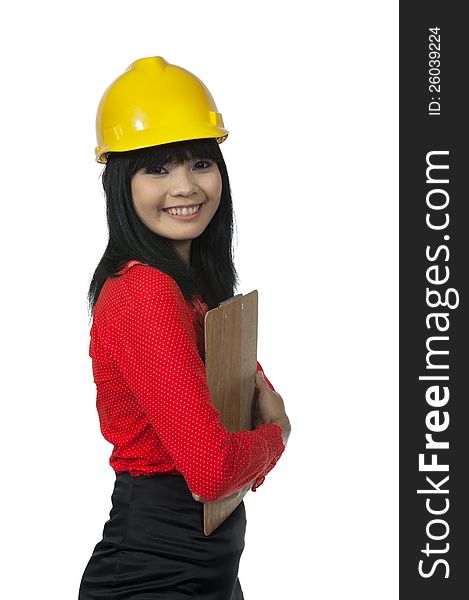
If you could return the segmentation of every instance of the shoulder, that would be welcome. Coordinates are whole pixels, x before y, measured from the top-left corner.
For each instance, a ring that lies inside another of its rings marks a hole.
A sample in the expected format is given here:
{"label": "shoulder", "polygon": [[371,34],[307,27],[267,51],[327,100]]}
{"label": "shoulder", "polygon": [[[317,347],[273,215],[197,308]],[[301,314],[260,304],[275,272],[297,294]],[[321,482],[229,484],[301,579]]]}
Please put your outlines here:
{"label": "shoulder", "polygon": [[104,284],[99,299],[101,308],[111,307],[117,310],[122,310],[128,307],[129,303],[138,304],[146,300],[159,300],[163,302],[178,305],[184,304],[184,298],[178,285],[171,276],[148,264],[134,260],[127,262],[119,272],[117,277],[109,277]]}
{"label": "shoulder", "polygon": [[141,298],[158,296],[178,300],[185,300],[177,283],[171,276],[155,267],[138,261],[129,261],[122,272],[121,280],[121,284],[127,288],[127,292],[134,298]]}

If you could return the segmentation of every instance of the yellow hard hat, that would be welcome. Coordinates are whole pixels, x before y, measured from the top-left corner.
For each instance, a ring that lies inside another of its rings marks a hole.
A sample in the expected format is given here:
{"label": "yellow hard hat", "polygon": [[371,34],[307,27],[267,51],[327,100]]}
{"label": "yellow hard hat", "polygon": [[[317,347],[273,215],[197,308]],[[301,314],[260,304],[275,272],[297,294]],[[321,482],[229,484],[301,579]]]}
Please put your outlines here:
{"label": "yellow hard hat", "polygon": [[107,163],[106,152],[120,152],[173,142],[193,139],[214,138],[221,144],[230,133],[224,127],[222,116],[218,111],[212,95],[202,81],[190,72],[178,66],[170,64],[160,56],[137,59],[105,90],[98,107],[96,119],[96,132],[98,145],[95,149],[96,161],[100,163]]}

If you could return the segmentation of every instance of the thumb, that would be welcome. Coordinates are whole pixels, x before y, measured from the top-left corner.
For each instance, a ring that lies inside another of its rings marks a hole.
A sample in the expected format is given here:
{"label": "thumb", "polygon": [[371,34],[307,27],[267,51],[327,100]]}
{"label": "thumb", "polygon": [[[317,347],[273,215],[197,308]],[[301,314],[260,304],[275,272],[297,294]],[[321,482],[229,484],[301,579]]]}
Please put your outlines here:
{"label": "thumb", "polygon": [[256,373],[256,381],[258,384],[262,384],[265,383],[265,378],[264,380],[263,372],[260,370],[259,369]]}

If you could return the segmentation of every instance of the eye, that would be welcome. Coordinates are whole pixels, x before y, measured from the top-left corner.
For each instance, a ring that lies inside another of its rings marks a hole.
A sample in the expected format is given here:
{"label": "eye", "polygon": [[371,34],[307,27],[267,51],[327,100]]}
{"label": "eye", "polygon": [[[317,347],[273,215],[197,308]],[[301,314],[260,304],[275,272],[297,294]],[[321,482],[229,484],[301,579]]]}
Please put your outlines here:
{"label": "eye", "polygon": [[158,165],[158,166],[147,168],[146,171],[149,174],[154,174],[159,175],[164,173],[161,173],[161,170],[163,170],[167,172],[165,168],[162,166]]}
{"label": "eye", "polygon": [[201,169],[204,170],[208,168],[214,164],[210,161],[206,160],[200,160],[196,162],[195,167],[197,167],[197,165],[201,165],[201,164],[205,163],[206,166]]}

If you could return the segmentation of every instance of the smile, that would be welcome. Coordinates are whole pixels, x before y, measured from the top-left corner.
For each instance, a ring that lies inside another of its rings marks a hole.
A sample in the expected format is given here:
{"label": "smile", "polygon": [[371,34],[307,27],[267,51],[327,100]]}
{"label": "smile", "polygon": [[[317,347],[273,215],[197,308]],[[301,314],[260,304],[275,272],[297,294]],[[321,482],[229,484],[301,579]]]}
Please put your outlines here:
{"label": "smile", "polygon": [[203,204],[199,204],[195,206],[188,208],[189,207],[179,208],[171,208],[163,209],[164,212],[173,217],[185,220],[193,219],[199,212],[202,205]]}

